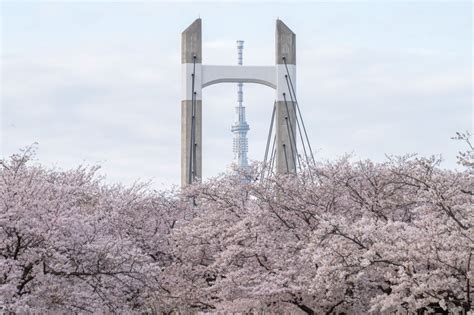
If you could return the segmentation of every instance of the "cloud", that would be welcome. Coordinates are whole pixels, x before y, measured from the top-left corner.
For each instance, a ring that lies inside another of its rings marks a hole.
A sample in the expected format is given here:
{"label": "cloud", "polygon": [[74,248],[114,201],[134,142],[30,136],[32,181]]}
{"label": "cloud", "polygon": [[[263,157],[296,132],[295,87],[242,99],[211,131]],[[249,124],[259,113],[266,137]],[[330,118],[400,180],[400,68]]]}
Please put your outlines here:
{"label": "cloud", "polygon": [[[137,179],[154,179],[157,185],[179,184],[180,148],[180,70],[179,43],[150,42],[145,39],[127,39],[123,41],[104,44],[94,41],[76,46],[26,51],[22,50],[2,56],[2,150],[6,156],[35,141],[39,142],[39,160],[47,164],[74,167],[81,162],[102,164],[109,180],[130,183]],[[317,158],[333,158],[346,152],[355,152],[359,158],[383,159],[385,154],[402,154],[410,152],[446,155],[448,168],[454,166],[454,154],[460,149],[449,138],[457,131],[470,128],[472,121],[472,83],[470,66],[454,52],[408,46],[397,49],[329,41],[303,44],[298,48],[298,97],[313,146],[317,151]],[[225,170],[232,160],[232,135],[230,127],[234,120],[234,107],[236,103],[236,84],[223,84],[206,88],[203,92],[204,175],[211,176]],[[275,91],[264,86],[244,84],[244,97],[250,129],[249,136],[249,157],[259,160],[263,158]],[[236,41],[211,38],[204,42],[204,62],[211,64],[236,64]],[[253,40],[245,41],[244,64],[272,65],[274,61],[273,44],[271,38],[261,42]]]}

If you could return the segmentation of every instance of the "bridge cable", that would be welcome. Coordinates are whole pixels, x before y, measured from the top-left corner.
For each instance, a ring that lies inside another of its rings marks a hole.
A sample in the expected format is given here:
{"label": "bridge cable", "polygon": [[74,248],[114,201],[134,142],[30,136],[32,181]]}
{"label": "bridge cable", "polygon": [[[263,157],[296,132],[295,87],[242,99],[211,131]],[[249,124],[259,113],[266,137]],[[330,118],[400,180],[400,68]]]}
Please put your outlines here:
{"label": "bridge cable", "polygon": [[290,149],[292,157],[293,163],[293,164],[295,167],[295,172],[296,170],[296,166],[295,155],[292,144],[290,133],[288,121],[288,117],[285,116],[285,121],[287,129],[289,142],[290,144]]}
{"label": "bridge cable", "polygon": [[188,183],[191,184],[194,180],[194,174],[195,168],[193,164],[194,158],[193,154],[195,150],[195,139],[194,141],[195,133],[194,131],[195,127],[195,98],[196,94],[194,90],[195,80],[195,71],[196,55],[194,55],[193,58],[193,73],[191,74],[192,78],[192,88],[191,117],[191,128],[190,145],[189,170],[189,174]]}
{"label": "bridge cable", "polygon": [[309,160],[306,148],[305,142],[303,139],[303,135],[298,117],[296,110],[296,106],[291,93],[288,79],[288,75],[285,75],[285,78],[287,83],[288,89],[290,92],[290,98],[292,103],[295,116],[296,123],[298,128],[300,138],[305,156],[306,161],[308,164],[309,166]]}
{"label": "bridge cable", "polygon": [[[286,118],[285,116],[288,132],[288,134],[290,142],[290,147],[292,151],[293,155],[293,161],[295,165],[295,170],[296,168],[296,159],[298,162],[298,164],[301,170],[301,164],[299,155],[297,149],[296,143],[296,139],[291,121],[290,116],[288,105],[286,98],[286,93],[283,93],[284,100],[287,114]],[[293,150],[293,146],[294,148],[294,153]],[[288,128],[288,124],[289,122],[289,126]]]}
{"label": "bridge cable", "polygon": [[269,178],[272,174],[273,169],[275,161],[276,153],[276,146],[275,148],[276,140],[276,134],[273,139],[272,150],[270,162],[270,166],[268,172],[268,174]]}
{"label": "bridge cable", "polygon": [[198,92],[194,91],[194,117],[195,115],[194,122],[194,126],[193,130],[194,134],[193,139],[194,137],[193,156],[193,181],[195,181],[197,176],[197,146],[198,144],[196,138],[196,123],[197,103],[197,93]]}
{"label": "bridge cable", "polygon": [[309,140],[305,126],[301,113],[296,96],[296,92],[295,94],[294,88],[288,68],[285,55],[282,58],[284,62],[286,70],[289,80],[291,87],[291,89],[295,98],[294,100],[300,116],[303,128],[308,145],[311,155],[314,164],[315,162],[315,161],[313,153]]}
{"label": "bridge cable", "polygon": [[[264,158],[264,163],[262,167],[262,173],[261,177],[263,178],[264,172],[264,170],[266,167],[267,160],[269,147],[270,147],[271,137],[273,129],[274,120],[276,109],[276,103],[274,103],[274,105],[272,115],[271,122],[268,135],[267,141]],[[271,154],[273,153],[272,151]]]}
{"label": "bridge cable", "polygon": [[286,165],[287,171],[288,174],[289,172],[289,167],[288,162],[286,149],[286,145],[284,144],[282,144],[285,158]]}

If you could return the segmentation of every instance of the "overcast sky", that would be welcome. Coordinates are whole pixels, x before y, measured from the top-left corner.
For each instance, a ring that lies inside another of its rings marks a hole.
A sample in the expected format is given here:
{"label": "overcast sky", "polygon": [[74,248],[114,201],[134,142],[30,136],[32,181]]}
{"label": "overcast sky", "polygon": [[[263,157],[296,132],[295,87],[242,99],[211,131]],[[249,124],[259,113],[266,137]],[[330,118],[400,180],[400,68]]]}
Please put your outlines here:
{"label": "overcast sky", "polygon": [[[0,156],[6,157],[37,141],[37,160],[45,165],[71,169],[80,164],[101,164],[108,181],[129,184],[136,180],[153,180],[155,187],[180,183],[180,33],[199,16],[203,19],[203,64],[237,64],[235,40],[245,40],[244,65],[274,65],[274,37],[275,19],[281,18],[297,35],[297,81],[299,101],[317,159],[333,159],[352,152],[355,160],[369,158],[381,162],[386,154],[417,153],[421,155],[442,154],[445,168],[456,168],[455,157],[462,145],[450,139],[455,131],[472,130],[472,2],[370,2],[260,3],[238,2],[234,3],[88,2],[1,2],[1,113]],[[236,84],[220,84],[203,89],[203,176],[209,177],[225,170],[233,159],[231,127],[236,103]],[[254,160],[262,160],[275,92],[266,86],[246,84],[244,88],[244,101],[249,125],[249,157]]]}

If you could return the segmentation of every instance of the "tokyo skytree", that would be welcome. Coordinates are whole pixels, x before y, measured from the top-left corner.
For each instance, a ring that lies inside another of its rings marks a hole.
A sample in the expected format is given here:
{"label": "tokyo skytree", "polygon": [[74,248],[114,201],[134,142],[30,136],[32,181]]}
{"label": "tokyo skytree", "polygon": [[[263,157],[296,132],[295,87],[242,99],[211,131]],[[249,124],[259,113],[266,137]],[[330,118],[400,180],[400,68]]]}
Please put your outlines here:
{"label": "tokyo skytree", "polygon": [[[236,111],[236,120],[232,126],[231,130],[234,134],[233,139],[233,143],[234,161],[239,168],[246,168],[248,165],[248,159],[247,155],[248,151],[248,144],[247,133],[250,129],[245,117],[245,108],[243,105],[243,83],[238,83],[237,85],[238,89],[237,94],[237,98],[238,106],[235,107]],[[243,65],[243,47],[244,41],[238,39],[237,43],[238,61],[238,65]]]}

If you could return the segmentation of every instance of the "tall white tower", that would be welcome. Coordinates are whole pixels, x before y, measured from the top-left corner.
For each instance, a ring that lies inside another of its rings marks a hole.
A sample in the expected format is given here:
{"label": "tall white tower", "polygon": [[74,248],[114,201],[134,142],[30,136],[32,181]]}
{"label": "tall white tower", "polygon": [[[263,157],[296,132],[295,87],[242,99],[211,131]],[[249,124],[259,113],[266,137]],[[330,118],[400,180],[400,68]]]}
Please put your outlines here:
{"label": "tall white tower", "polygon": [[[231,130],[234,134],[233,141],[234,163],[235,162],[239,168],[244,168],[248,166],[248,159],[247,155],[248,151],[248,144],[247,133],[249,130],[249,126],[246,121],[245,114],[245,108],[243,105],[243,83],[239,82],[237,85],[238,88],[237,97],[238,106],[236,108],[236,120],[232,126]],[[238,61],[238,65],[243,66],[243,47],[244,41],[238,39],[237,43]]]}

